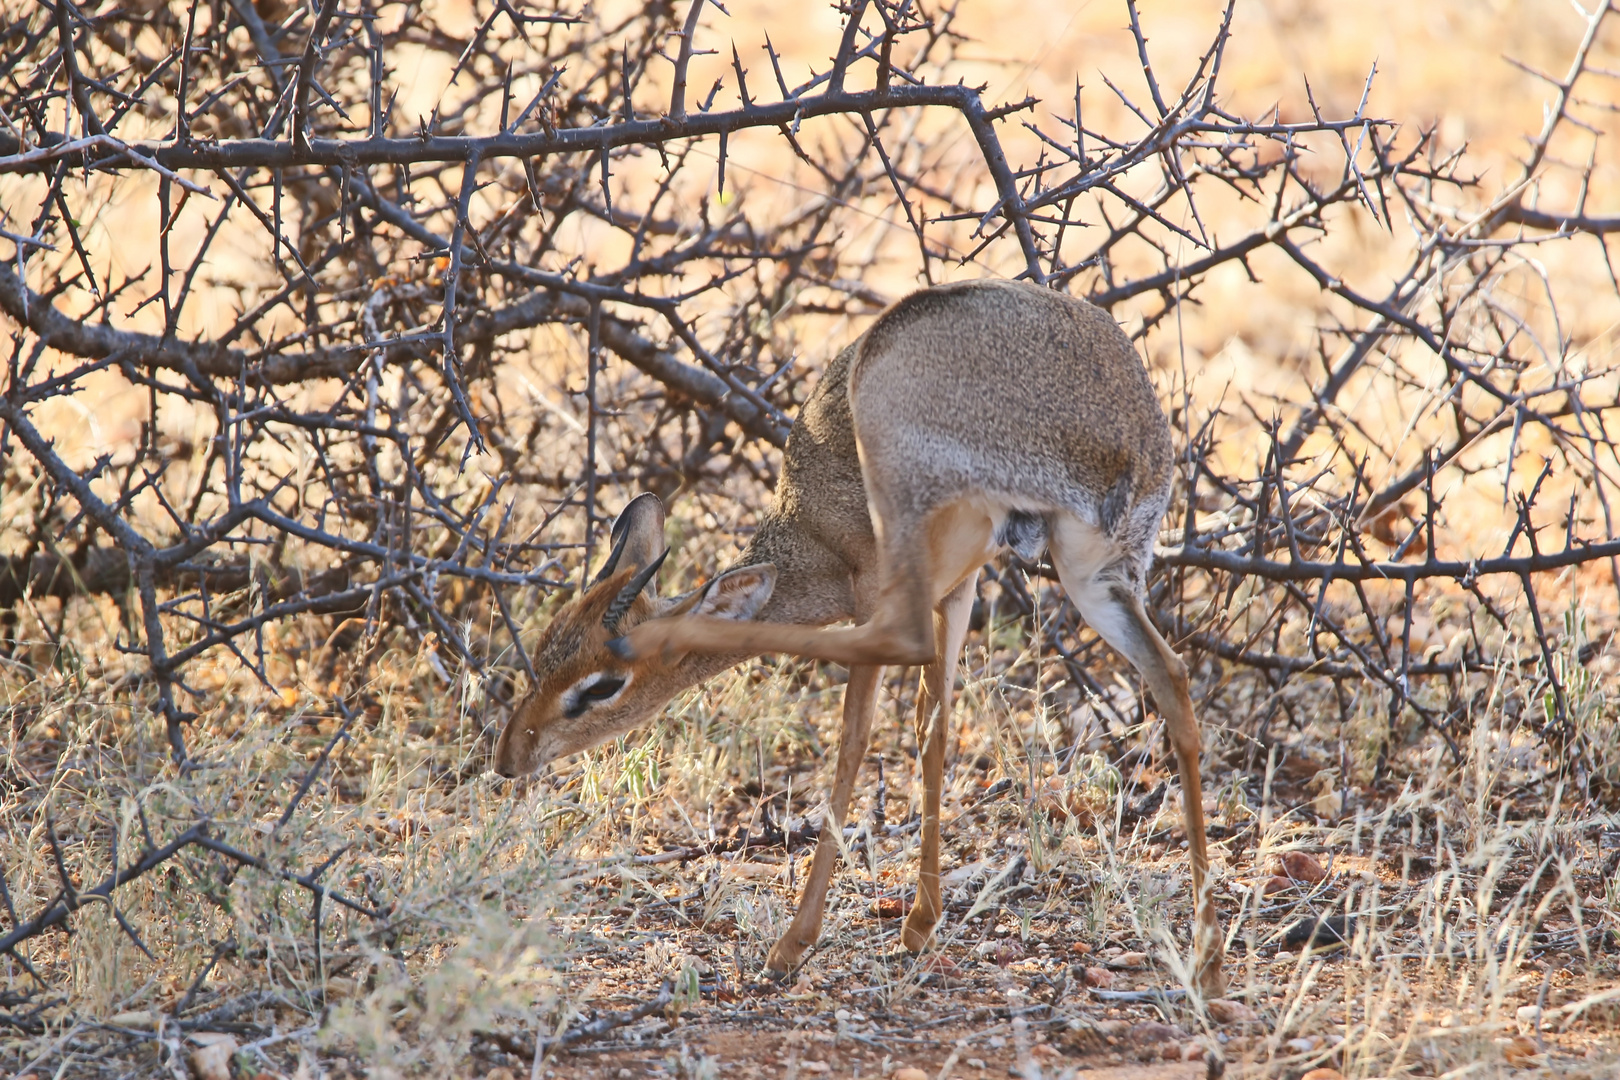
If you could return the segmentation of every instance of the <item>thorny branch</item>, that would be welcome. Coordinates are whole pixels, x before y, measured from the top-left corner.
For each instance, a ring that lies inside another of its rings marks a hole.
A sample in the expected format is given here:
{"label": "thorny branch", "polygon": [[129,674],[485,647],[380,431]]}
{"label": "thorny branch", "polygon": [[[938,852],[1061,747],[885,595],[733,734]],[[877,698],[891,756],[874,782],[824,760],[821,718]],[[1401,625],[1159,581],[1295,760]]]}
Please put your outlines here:
{"label": "thorny branch", "polygon": [[[0,306],[11,328],[1,403],[0,649],[23,649],[21,626],[99,592],[120,603],[130,686],[187,768],[185,725],[209,695],[187,673],[224,656],[270,689],[281,679],[262,644],[267,629],[300,621],[322,631],[321,684],[340,701],[361,683],[378,634],[396,627],[442,681],[473,680],[498,714],[518,684],[524,620],[539,593],[567,587],[614,504],[601,491],[678,493],[711,511],[761,501],[819,358],[893,298],[878,282],[1001,273],[1071,290],[1112,310],[1153,353],[1218,272],[1297,274],[1321,291],[1320,373],[1308,395],[1212,412],[1182,384],[1171,397],[1186,481],[1153,587],[1155,609],[1217,693],[1231,664],[1269,688],[1261,739],[1290,679],[1353,680],[1394,718],[1416,716],[1453,745],[1469,709],[1460,676],[1508,661],[1524,613],[1540,627],[1533,652],[1552,705],[1540,729],[1557,746],[1579,748],[1560,675],[1577,630],[1558,635],[1543,582],[1616,561],[1613,370],[1517,299],[1537,277],[1531,251],[1550,242],[1602,244],[1617,220],[1576,203],[1541,206],[1541,181],[1573,159],[1558,140],[1587,130],[1579,92],[1610,7],[1595,10],[1517,180],[1488,195],[1432,131],[1404,131],[1367,113],[1246,116],[1228,111],[1220,92],[1234,5],[1190,64],[1154,64],[1138,10],[1126,6],[1150,100],[1140,107],[1111,80],[1127,120],[1105,127],[1073,103],[994,102],[958,79],[951,12],[906,0],[851,3],[831,66],[801,82],[767,41],[771,78],[750,75],[738,48],[712,66],[719,5],[649,5],[616,25],[568,3],[533,12],[480,1],[477,34],[461,39],[428,19],[325,2],[273,21],[252,3],[139,5],[54,0],[22,10],[0,36]],[[1069,609],[1042,613],[1040,591],[1003,572],[999,596],[1042,622],[1078,700],[1118,727],[1130,711],[1095,676],[1102,650]],[[8,951],[188,848],[287,876],[197,821],[88,891],[62,894],[0,940]],[[1351,282],[1317,242],[1356,217],[1412,232],[1407,263],[1387,279]],[[1493,484],[1512,534],[1489,554],[1463,550],[1448,531],[1443,499]],[[94,415],[113,384],[142,405],[121,435],[83,447],[45,421],[62,404]],[[427,115],[404,116],[390,63],[413,50],[443,56],[454,75]],[[1351,400],[1372,379],[1412,405],[1405,437]],[[1469,633],[1441,643],[1427,607],[1439,596],[1465,598]],[[1258,454],[1231,454],[1227,433],[1259,430]],[[294,874],[314,898],[351,903]]]}

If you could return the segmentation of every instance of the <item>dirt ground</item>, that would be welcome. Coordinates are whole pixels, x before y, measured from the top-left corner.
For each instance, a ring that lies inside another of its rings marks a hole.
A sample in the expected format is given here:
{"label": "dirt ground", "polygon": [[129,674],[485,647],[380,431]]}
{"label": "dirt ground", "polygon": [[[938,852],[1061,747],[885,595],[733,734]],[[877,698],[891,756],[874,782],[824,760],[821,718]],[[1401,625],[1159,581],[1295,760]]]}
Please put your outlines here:
{"label": "dirt ground", "polygon": [[[1362,1076],[1397,1043],[1410,1043],[1405,1071],[1449,1076],[1448,1063],[1471,1059],[1487,1075],[1601,1077],[1620,1069],[1612,1028],[1619,941],[1595,911],[1579,929],[1570,918],[1543,917],[1521,967],[1481,1008],[1470,963],[1420,943],[1436,929],[1422,912],[1438,866],[1421,828],[1386,846],[1373,840],[1367,812],[1346,827],[1317,822],[1292,829],[1286,852],[1258,852],[1253,832],[1211,806],[1224,921],[1229,930],[1229,998],[1201,1007],[1189,1001],[1178,974],[1191,917],[1178,831],[1140,823],[1127,849],[1117,902],[1162,909],[1168,921],[1147,934],[1134,933],[1129,913],[1097,907],[1097,878],[1081,867],[1101,846],[1071,837],[1043,873],[1029,863],[1027,846],[1004,828],[1030,810],[1045,820],[1057,807],[1049,798],[1019,805],[1016,786],[983,778],[946,826],[948,916],[934,947],[919,960],[899,947],[899,917],[909,901],[905,836],[875,842],[877,875],[847,869],[838,879],[824,940],[789,985],[762,979],[758,954],[715,896],[774,889],[786,904],[789,867],[802,876],[809,854],[802,845],[789,860],[766,848],[665,864],[677,879],[666,903],[614,904],[574,925],[568,980],[592,998],[591,1018],[644,1006],[660,984],[659,964],[697,972],[701,997],[678,1011],[664,1009],[546,1059],[539,1075],[570,1078],[663,1076],[886,1077],[908,1068],[939,1078],[1075,1076],[1107,1080],[1191,1080],[1217,1074],[1297,1079],[1321,1068]],[[1493,876],[1462,875],[1478,898],[1482,883],[1501,899],[1557,896],[1553,881],[1537,881],[1533,860],[1508,858]],[[1283,805],[1308,803],[1312,760],[1301,753],[1275,769],[1270,797]],[[1287,933],[1348,904],[1351,940],[1302,949]],[[480,1042],[493,1076],[526,1076],[532,1057]],[[1575,845],[1572,882],[1583,896],[1603,892],[1602,880]],[[1558,1012],[1595,997],[1602,999],[1565,1026]],[[1620,838],[1599,829],[1597,846]],[[619,884],[601,879],[599,896]]]}

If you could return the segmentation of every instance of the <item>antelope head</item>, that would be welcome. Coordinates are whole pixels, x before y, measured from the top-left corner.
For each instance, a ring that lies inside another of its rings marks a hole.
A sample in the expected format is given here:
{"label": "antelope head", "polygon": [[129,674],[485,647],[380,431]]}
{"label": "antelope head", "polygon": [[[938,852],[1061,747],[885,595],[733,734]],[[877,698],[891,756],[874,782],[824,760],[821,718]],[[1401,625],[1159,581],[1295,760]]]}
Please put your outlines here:
{"label": "antelope head", "polygon": [[647,492],[630,502],[612,525],[610,554],[589,586],[559,612],[544,631],[531,659],[536,681],[514,711],[494,746],[493,769],[505,778],[529,774],[550,761],[609,740],[652,718],[679,692],[701,680],[710,670],[682,658],[648,657],[625,661],[609,648],[609,643],[646,620],[695,615],[742,620],[751,619],[769,598],[777,579],[771,564],[740,567],[721,574],[691,593],[667,599],[658,595],[656,577],[668,551],[664,541],[664,508],[656,496]]}

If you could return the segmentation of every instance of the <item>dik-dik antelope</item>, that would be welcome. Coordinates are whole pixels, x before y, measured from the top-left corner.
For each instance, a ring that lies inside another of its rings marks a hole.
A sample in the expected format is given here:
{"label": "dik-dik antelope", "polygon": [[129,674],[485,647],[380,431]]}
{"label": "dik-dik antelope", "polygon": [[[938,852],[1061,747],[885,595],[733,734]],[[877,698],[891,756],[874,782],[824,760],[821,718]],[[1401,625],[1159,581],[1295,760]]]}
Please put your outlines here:
{"label": "dik-dik antelope", "polygon": [[1166,719],[1180,774],[1196,910],[1195,973],[1204,994],[1221,992],[1222,939],[1210,895],[1199,764],[1201,745],[1184,664],[1148,620],[1142,599],[1154,539],[1170,498],[1174,460],[1170,430],[1133,345],[1106,312],[1065,294],[1016,282],[980,281],[921,290],[896,303],[830,365],[791,430],[774,503],[736,565],[684,597],[660,598],[655,578],[666,553],[663,505],[650,493],[633,499],[613,525],[611,553],[592,584],[548,625],[532,658],[537,681],[496,742],[494,768],[510,778],[623,733],[657,713],[674,695],[755,654],[781,652],[849,665],[839,750],[829,809],[795,918],[766,960],[773,972],[791,971],[818,937],[841,828],[865,752],[883,665],[923,665],[915,719],[924,788],[919,879],[901,940],[913,953],[925,947],[941,915],[939,818],[943,767],[954,680],[980,567],[1003,547],[1034,560],[1047,547],[1064,589],[1091,627],[1137,668]]}

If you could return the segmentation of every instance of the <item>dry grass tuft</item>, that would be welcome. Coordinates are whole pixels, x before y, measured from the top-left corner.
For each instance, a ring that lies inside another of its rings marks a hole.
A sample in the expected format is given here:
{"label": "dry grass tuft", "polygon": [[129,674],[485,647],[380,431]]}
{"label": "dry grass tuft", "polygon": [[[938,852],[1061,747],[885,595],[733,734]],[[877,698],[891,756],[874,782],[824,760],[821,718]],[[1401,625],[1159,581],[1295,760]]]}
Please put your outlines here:
{"label": "dry grass tuft", "polygon": [[[21,1077],[576,1077],[1073,1077],[1192,1080],[1220,1059],[1228,1075],[1311,1080],[1388,1076],[1609,1078],[1620,1070],[1620,719],[1613,586],[1600,569],[1554,582],[1552,683],[1527,611],[1512,606],[1494,629],[1449,599],[1417,612],[1417,640],[1448,656],[1466,632],[1495,666],[1423,683],[1416,704],[1460,716],[1458,755],[1374,685],[1304,675],[1271,683],[1188,647],[1206,739],[1207,807],[1230,958],[1228,999],[1206,1003],[1188,990],[1189,894],[1173,768],[1156,715],[1124,676],[1087,688],[1040,644],[1064,616],[1054,586],[1017,568],[984,592],[982,626],[971,636],[945,786],[946,914],[935,949],[913,960],[898,939],[915,871],[920,787],[914,788],[913,680],[891,672],[820,944],[789,986],[761,981],[763,958],[791,915],[830,782],[842,672],[790,662],[754,661],[677,700],[659,725],[515,783],[485,772],[490,739],[512,696],[499,663],[486,678],[416,625],[347,643],[339,619],[307,614],[267,626],[257,641],[272,688],[230,654],[209,654],[184,673],[205,708],[187,727],[194,767],[176,768],[131,642],[135,613],[127,595],[20,603],[0,671],[0,870],[8,932],[63,899],[66,923],[0,958],[0,1070]],[[1501,170],[1539,119],[1540,98],[1494,54],[1507,45],[1552,69],[1572,46],[1546,4],[1257,2],[1245,5],[1232,61],[1240,105],[1299,97],[1286,83],[1305,70],[1321,99],[1349,111],[1373,56],[1386,57],[1374,113],[1440,123],[1448,147],[1473,138],[1480,171]],[[1144,347],[1159,374],[1190,364],[1197,403],[1302,401],[1327,298],[1259,264],[1260,288],[1234,266]],[[964,67],[1063,101],[1074,73],[1134,57],[1114,7],[963,5],[964,28],[985,43]],[[1569,242],[1510,280],[1526,296],[1553,279],[1575,319],[1558,333],[1607,358],[1619,302],[1601,262]],[[679,506],[674,579],[698,578],[719,564],[760,485],[738,481]],[[1334,238],[1347,277],[1373,278],[1403,258],[1405,241],[1348,218]],[[1149,12],[1156,45],[1190,56],[1208,37],[1200,4]],[[87,894],[110,874],[206,822],[206,838],[100,899]],[[1505,515],[1477,500],[1450,523],[1452,542],[1498,544]],[[462,638],[492,642],[503,613],[458,594]],[[1259,429],[1233,405],[1216,454],[1247,461]],[[525,593],[510,613],[530,642],[558,596]],[[825,27],[785,46],[790,62],[821,63]],[[1594,213],[1614,202],[1615,161],[1592,171]],[[1561,741],[1542,737],[1556,684],[1570,723]],[[95,432],[58,417],[63,440],[93,458]],[[1300,624],[1276,630],[1277,652],[1307,656]],[[277,556],[306,572],[327,568],[295,543]],[[1238,612],[1263,594],[1254,581],[1220,600]],[[571,461],[583,452],[571,436],[546,445]],[[578,573],[571,538],[556,572]],[[630,495],[603,481],[602,506]]]}
{"label": "dry grass tuft", "polygon": [[[1291,1076],[1328,1066],[1346,1075],[1609,1075],[1620,996],[1620,888],[1613,817],[1575,806],[1543,748],[1514,717],[1536,706],[1537,680],[1507,665],[1484,676],[1462,768],[1426,739],[1392,751],[1378,781],[1331,782],[1336,724],[1307,724],[1259,749],[1237,719],[1264,703],[1230,701],[1212,719],[1209,813],[1230,947],[1231,1003],[1203,1004],[1184,994],[1190,912],[1170,764],[1151,712],[1118,753],[1095,724],[1035,693],[1053,666],[1030,648],[1031,623],[997,615],[971,645],[947,790],[947,916],[937,948],[916,963],[899,948],[899,922],[915,867],[910,682],[888,680],[865,791],[855,807],[823,941],[791,987],[761,983],[761,962],[791,909],[830,772],[838,672],[754,663],[682,698],[660,727],[515,785],[483,776],[479,695],[466,671],[386,656],[356,698],[365,704],[282,829],[276,822],[343,721],[313,702],[244,691],[197,722],[199,770],[176,775],[155,722],[136,723],[92,658],[76,673],[11,664],[6,872],[15,909],[28,914],[59,890],[56,856],[77,889],[132,856],[147,829],[159,843],[206,816],[216,837],[294,875],[309,873],[379,914],[375,919],[327,902],[318,934],[306,889],[197,849],[74,914],[71,932],[37,939],[22,951],[48,991],[11,962],[5,1066],[18,1073],[155,1074],[193,1030],[231,1033],[239,1075],[525,1075],[535,1042],[665,996],[668,1003],[547,1059],[541,1075],[817,1075],[919,1065],[934,1073],[1068,1075],[1078,1068],[1220,1054],[1234,1075]],[[1612,697],[1597,678],[1581,682],[1578,710],[1598,731],[1615,721]],[[721,854],[700,854],[712,841],[747,835],[775,841]],[[1335,715],[1330,690],[1293,701],[1305,715]],[[1323,916],[1343,931],[1299,940]]]}

